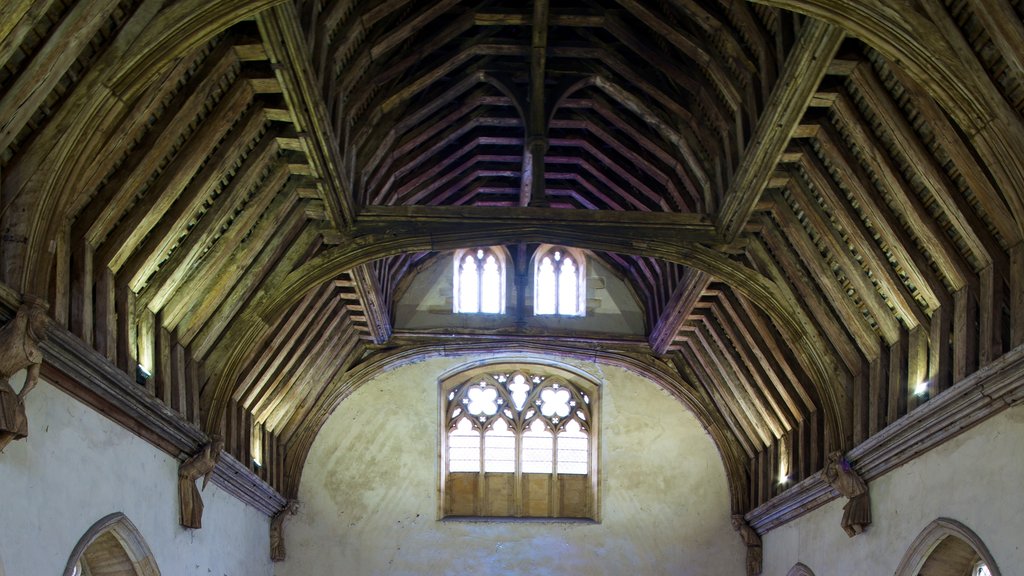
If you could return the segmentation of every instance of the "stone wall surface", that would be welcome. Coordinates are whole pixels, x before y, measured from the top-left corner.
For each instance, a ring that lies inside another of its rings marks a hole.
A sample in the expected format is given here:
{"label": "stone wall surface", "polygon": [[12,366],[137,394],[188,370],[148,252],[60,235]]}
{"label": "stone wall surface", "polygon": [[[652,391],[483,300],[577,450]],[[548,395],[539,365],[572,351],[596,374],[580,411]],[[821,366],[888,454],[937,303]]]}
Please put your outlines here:
{"label": "stone wall surface", "polygon": [[49,384],[41,382],[28,397],[29,439],[13,442],[0,456],[0,557],[7,576],[48,576],[62,574],[71,553],[83,534],[98,520],[114,512],[122,512],[140,531],[164,576],[268,576],[273,572],[269,556],[268,518],[211,484],[203,493],[205,508],[202,530],[181,529],[178,522],[177,460]]}
{"label": "stone wall surface", "polygon": [[339,406],[316,440],[304,470],[299,496],[304,505],[287,530],[288,560],[277,567],[277,576],[304,576],[314,574],[378,575],[502,574],[557,575],[650,575],[737,576],[743,573],[744,548],[729,524],[729,500],[724,471],[715,446],[692,415],[678,401],[646,379],[615,367],[580,366],[601,381],[602,518],[599,524],[438,521],[438,376],[475,357],[432,359],[386,372],[361,387]]}
{"label": "stone wall surface", "polygon": [[1020,536],[1024,521],[1024,500],[1021,496],[1021,480],[1024,476],[1024,405],[1008,409],[935,449],[871,482],[873,523],[865,533],[852,539],[847,537],[840,526],[845,500],[839,499],[765,535],[765,576],[784,576],[795,563],[802,562],[819,575],[868,576],[893,576],[905,554],[919,534],[933,521],[941,517],[957,520],[975,532],[985,544],[1004,575],[1012,576],[1024,573],[1024,545]]}

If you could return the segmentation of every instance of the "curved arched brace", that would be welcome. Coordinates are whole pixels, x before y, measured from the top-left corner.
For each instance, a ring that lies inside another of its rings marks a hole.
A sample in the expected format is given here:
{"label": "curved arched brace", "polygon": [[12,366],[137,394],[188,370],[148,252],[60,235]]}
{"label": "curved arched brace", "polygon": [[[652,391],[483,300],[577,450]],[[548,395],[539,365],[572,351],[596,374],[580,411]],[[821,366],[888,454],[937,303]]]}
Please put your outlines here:
{"label": "curved arched brace", "polygon": [[685,135],[678,132],[646,105],[642,99],[638,98],[622,87],[603,75],[594,75],[591,80],[591,85],[601,90],[642,119],[653,129],[679,148],[688,169],[693,174],[702,193],[706,198],[711,192],[711,182],[695,151],[693,146],[687,139]]}
{"label": "curved arched brace", "polygon": [[491,85],[508,98],[509,98],[517,114],[524,127],[524,136],[527,124],[526,111],[526,105],[518,95],[509,88],[507,84],[488,72],[480,72],[480,79],[484,82]]}
{"label": "curved arched brace", "polygon": [[62,576],[73,576],[75,572],[75,567],[91,544],[104,535],[109,533],[116,539],[125,553],[132,563],[136,576],[161,576],[152,553],[141,534],[132,522],[122,513],[118,512],[106,516],[98,521],[86,531],[73,550]]}
{"label": "curved arched brace", "polygon": [[787,574],[787,576],[815,576],[812,570],[802,563],[798,563],[792,567]]}
{"label": "curved arched brace", "polygon": [[284,314],[310,290],[359,265],[381,258],[409,252],[427,252],[453,250],[479,245],[551,242],[577,248],[653,257],[696,268],[728,283],[763,310],[780,326],[792,345],[805,351],[811,364],[809,371],[822,403],[828,449],[846,449],[849,429],[845,393],[835,385],[838,369],[824,342],[815,336],[812,322],[798,306],[792,306],[777,296],[781,291],[772,280],[753,270],[729,259],[714,249],[694,243],[682,244],[626,238],[620,233],[597,230],[551,229],[547,226],[527,225],[518,222],[458,226],[449,223],[441,228],[416,230],[417,223],[410,222],[406,227],[396,226],[396,231],[354,228],[354,233],[344,245],[326,251],[291,272],[275,293],[262,296],[235,322],[245,322],[215,384],[207,417],[207,430],[218,430],[241,367],[249,353],[278,317]]}
{"label": "curved arched brace", "polygon": [[933,551],[947,538],[952,537],[958,538],[970,546],[986,564],[993,576],[1001,576],[1001,572],[984,543],[972,530],[965,525],[955,520],[947,518],[939,518],[930,524],[921,532],[908,549],[895,572],[894,576],[916,576]]}
{"label": "curved arched brace", "polygon": [[881,0],[750,0],[757,3],[793,11],[826,21],[849,32],[877,50],[925,88],[959,125],[984,158],[996,159],[990,167],[1003,188],[1012,215],[1024,234],[1024,195],[1014,191],[1024,190],[1024,162],[1020,162],[1020,150],[1024,150],[1024,138],[1019,131],[1011,128],[1020,124],[1019,116],[998,91],[941,3]]}
{"label": "curved arched brace", "polygon": [[[505,354],[500,357],[501,362],[549,362],[553,355],[616,366],[638,374],[654,382],[679,400],[698,420],[711,437],[721,456],[729,487],[733,512],[740,513],[748,487],[744,454],[738,442],[719,414],[696,387],[653,357],[645,354],[601,349],[570,343],[532,342],[515,342],[504,347]],[[336,378],[318,399],[305,422],[290,441],[286,458],[288,483],[285,493],[297,494],[305,461],[317,435],[337,406],[354,391],[380,373],[429,358],[463,356],[494,351],[494,342],[447,343],[440,345],[436,343],[416,345],[390,350]],[[558,362],[557,367],[573,371],[579,370]],[[499,360],[489,356],[485,363],[493,363]],[[460,371],[468,366],[462,363]]]}
{"label": "curved arched brace", "polygon": [[711,190],[710,180],[695,153],[692,144],[681,134],[661,118],[640,99],[634,96],[626,90],[603,75],[598,74],[584,78],[569,86],[557,99],[551,109],[548,118],[548,126],[552,121],[559,108],[575,93],[588,87],[596,87],[630,110],[640,118],[645,120],[650,127],[664,138],[678,147],[685,160],[683,164],[695,178],[706,203]]}
{"label": "curved arched brace", "polygon": [[174,2],[160,8],[160,2],[146,3],[133,18],[145,25],[137,35],[130,37],[120,36],[104,58],[116,65],[106,69],[98,65],[99,74],[89,77],[73,94],[73,100],[61,108],[69,110],[60,128],[62,135],[56,147],[47,151],[47,168],[31,176],[33,181],[26,184],[28,193],[19,198],[33,216],[25,233],[28,240],[23,253],[15,256],[23,261],[16,288],[23,292],[42,296],[47,294],[54,255],[53,244],[65,222],[64,215],[71,199],[81,192],[75,184],[109,134],[104,128],[117,124],[132,102],[182,55],[197,48],[234,23],[287,0],[229,0],[218,2],[195,0]]}

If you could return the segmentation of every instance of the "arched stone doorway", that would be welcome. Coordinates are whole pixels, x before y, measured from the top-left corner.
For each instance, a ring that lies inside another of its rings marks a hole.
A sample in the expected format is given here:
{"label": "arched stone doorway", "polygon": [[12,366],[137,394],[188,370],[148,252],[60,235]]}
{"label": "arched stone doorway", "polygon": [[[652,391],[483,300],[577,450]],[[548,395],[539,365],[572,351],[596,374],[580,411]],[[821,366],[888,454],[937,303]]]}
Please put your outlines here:
{"label": "arched stone doorway", "polygon": [[792,567],[787,574],[787,576],[815,576],[812,570],[808,567],[802,563],[798,563]]}
{"label": "arched stone doorway", "polygon": [[1001,576],[1001,572],[981,539],[970,529],[958,521],[946,518],[939,518],[924,529],[908,550],[896,571],[894,576],[961,576],[967,574],[971,576]]}
{"label": "arched stone doorway", "polygon": [[123,513],[114,513],[103,518],[94,524],[83,536],[75,547],[69,559],[64,572],[64,576],[161,576],[150,550],[138,530]]}

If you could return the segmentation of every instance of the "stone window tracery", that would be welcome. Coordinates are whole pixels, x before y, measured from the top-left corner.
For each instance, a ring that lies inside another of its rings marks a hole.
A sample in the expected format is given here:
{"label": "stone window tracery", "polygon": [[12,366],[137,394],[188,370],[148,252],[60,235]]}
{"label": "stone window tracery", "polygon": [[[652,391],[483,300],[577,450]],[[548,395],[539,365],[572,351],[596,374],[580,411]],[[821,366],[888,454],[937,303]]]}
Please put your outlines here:
{"label": "stone window tracery", "polygon": [[564,375],[550,372],[539,366],[501,365],[450,378],[443,385],[442,478],[443,516],[554,517],[592,517],[596,471],[595,460],[594,393]]}

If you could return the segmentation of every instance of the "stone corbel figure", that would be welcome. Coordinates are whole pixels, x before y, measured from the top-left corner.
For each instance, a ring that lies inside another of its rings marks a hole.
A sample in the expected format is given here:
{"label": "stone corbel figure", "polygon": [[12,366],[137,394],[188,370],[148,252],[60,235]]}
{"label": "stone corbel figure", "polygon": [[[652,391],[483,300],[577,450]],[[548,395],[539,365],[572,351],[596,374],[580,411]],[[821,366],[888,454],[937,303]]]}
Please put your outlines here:
{"label": "stone corbel figure", "polygon": [[[48,305],[42,300],[32,296],[25,296],[22,304],[18,310],[14,319],[0,329],[0,452],[12,441],[24,438],[28,435],[27,417],[24,400],[27,395],[37,384],[43,355],[38,345],[45,337],[47,322],[46,312]],[[28,373],[20,393],[15,393],[9,382],[11,376],[26,367]]]}
{"label": "stone corbel figure", "polygon": [[864,481],[852,468],[849,462],[840,451],[833,451],[828,456],[827,463],[822,472],[822,479],[848,500],[844,508],[844,513],[841,524],[850,538],[861,533],[871,522],[870,498],[867,485]]}
{"label": "stone corbel figure", "polygon": [[219,460],[224,443],[220,436],[214,435],[209,443],[204,446],[201,450],[179,466],[179,484],[180,524],[185,527],[197,529],[201,528],[203,505],[200,490],[196,485],[196,480],[202,477],[203,481],[202,489],[205,489],[211,475]]}
{"label": "stone corbel figure", "polygon": [[271,560],[275,562],[279,562],[286,559],[286,551],[284,539],[284,523],[287,518],[296,514],[299,508],[299,502],[296,500],[289,500],[283,509],[276,513],[272,519],[270,525],[270,550]]}
{"label": "stone corbel figure", "polygon": [[762,543],[760,538],[756,532],[745,520],[743,515],[737,514],[732,516],[732,526],[739,534],[747,549],[746,562],[746,572],[747,576],[756,576],[762,573]]}

